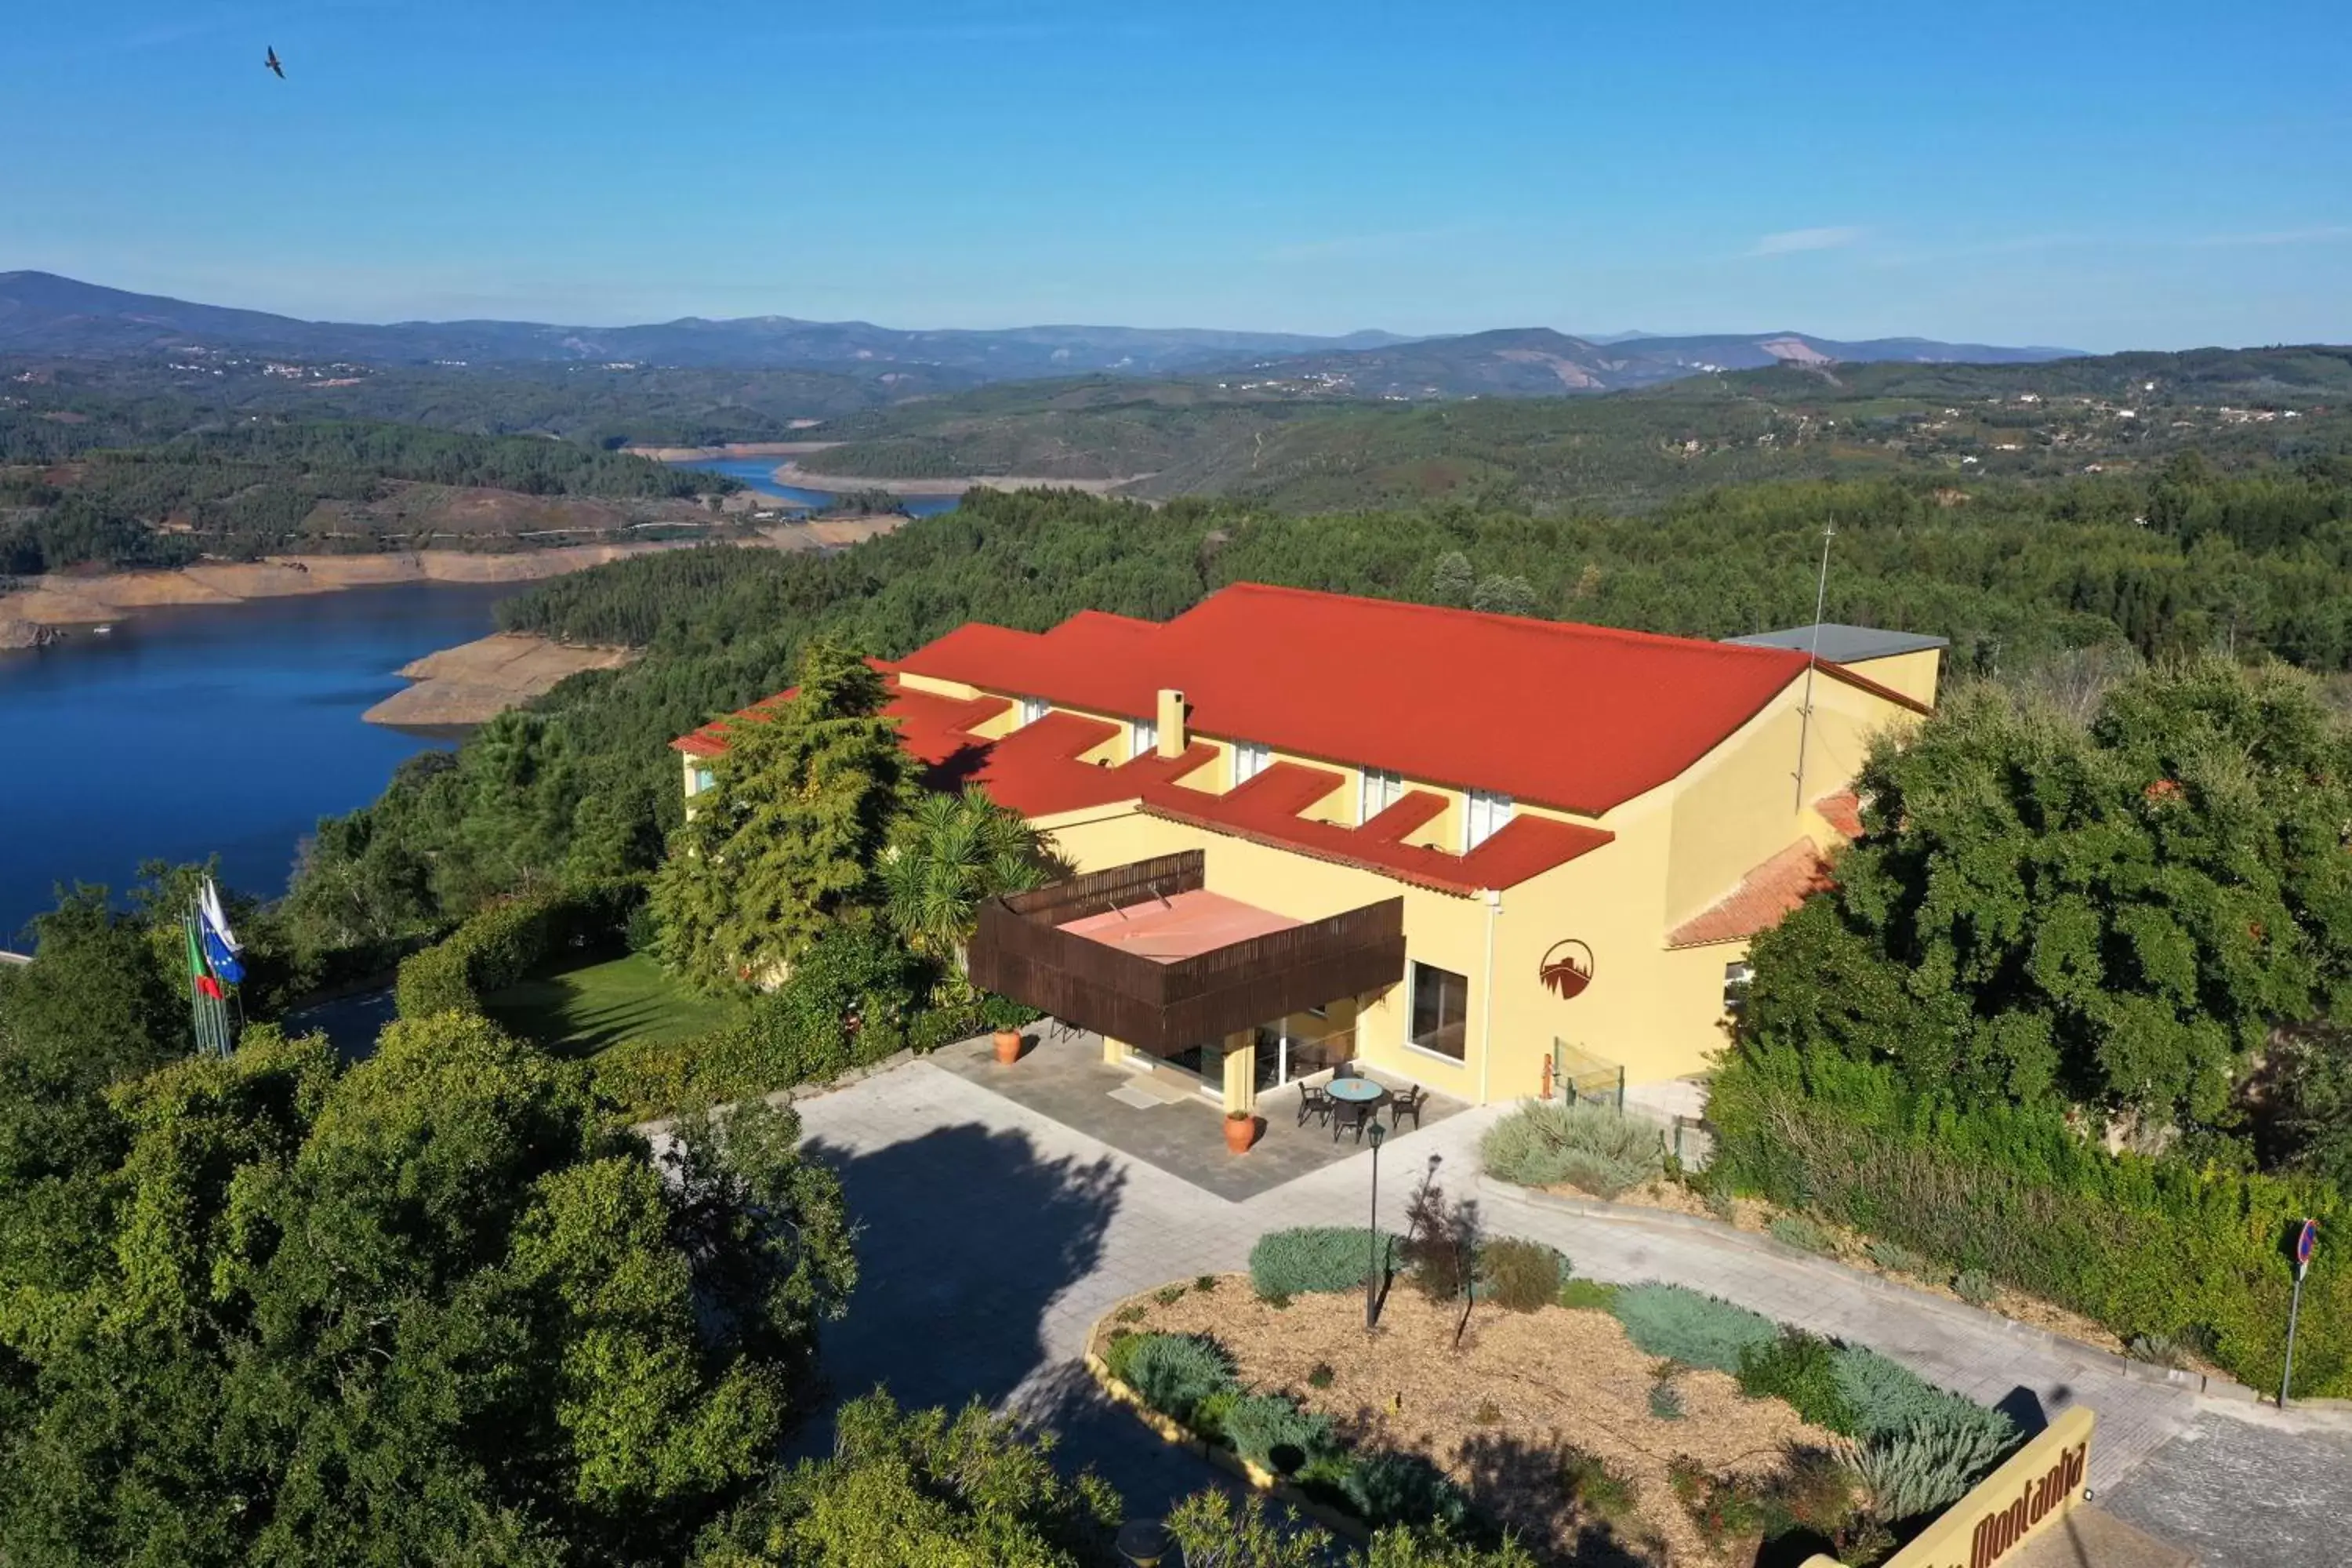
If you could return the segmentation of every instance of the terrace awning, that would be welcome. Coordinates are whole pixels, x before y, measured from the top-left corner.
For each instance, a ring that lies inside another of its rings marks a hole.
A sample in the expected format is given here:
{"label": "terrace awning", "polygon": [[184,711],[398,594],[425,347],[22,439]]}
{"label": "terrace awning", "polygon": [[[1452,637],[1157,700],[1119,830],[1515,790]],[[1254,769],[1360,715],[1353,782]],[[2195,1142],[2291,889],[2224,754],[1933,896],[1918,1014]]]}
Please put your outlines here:
{"label": "terrace awning", "polygon": [[983,905],[970,954],[971,978],[981,986],[1154,1055],[1166,1056],[1298,1012],[1395,984],[1404,974],[1403,900],[1390,899],[1306,923],[1204,889],[1205,854],[1194,850],[1089,874]]}

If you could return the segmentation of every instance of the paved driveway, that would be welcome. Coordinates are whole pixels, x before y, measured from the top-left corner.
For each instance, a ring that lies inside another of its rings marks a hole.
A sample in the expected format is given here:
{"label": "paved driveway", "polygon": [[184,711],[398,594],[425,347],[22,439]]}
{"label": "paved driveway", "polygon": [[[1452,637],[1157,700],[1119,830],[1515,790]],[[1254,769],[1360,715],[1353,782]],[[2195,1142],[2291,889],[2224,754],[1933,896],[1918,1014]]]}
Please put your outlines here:
{"label": "paved driveway", "polygon": [[[842,1395],[885,1384],[906,1405],[958,1404],[974,1396],[1034,1415],[1062,1431],[1066,1457],[1095,1464],[1142,1513],[1213,1479],[1207,1467],[1161,1446],[1101,1400],[1077,1363],[1089,1327],[1120,1299],[1175,1279],[1241,1269],[1258,1235],[1295,1224],[1361,1224],[1368,1211],[1370,1151],[1240,1203],[1227,1201],[925,1061],[799,1104],[815,1151],[840,1170],[859,1223],[863,1279],[845,1321],[827,1331],[824,1364]],[[1705,1231],[1576,1215],[1476,1188],[1475,1142],[1500,1109],[1488,1107],[1391,1137],[1380,1156],[1381,1222],[1401,1229],[1411,1181],[1431,1167],[1454,1197],[1479,1196],[1488,1231],[1542,1238],[1568,1253],[1579,1273],[1618,1283],[1655,1279],[1708,1290],[1780,1319],[1875,1347],[1939,1383],[2032,1418],[2081,1400],[2101,1414],[2092,1480],[2103,1496],[2196,1420],[2196,1400],[2182,1391],[2123,1377],[2095,1355],[2060,1349],[1941,1298],[1868,1289],[1834,1264],[1775,1255]]]}

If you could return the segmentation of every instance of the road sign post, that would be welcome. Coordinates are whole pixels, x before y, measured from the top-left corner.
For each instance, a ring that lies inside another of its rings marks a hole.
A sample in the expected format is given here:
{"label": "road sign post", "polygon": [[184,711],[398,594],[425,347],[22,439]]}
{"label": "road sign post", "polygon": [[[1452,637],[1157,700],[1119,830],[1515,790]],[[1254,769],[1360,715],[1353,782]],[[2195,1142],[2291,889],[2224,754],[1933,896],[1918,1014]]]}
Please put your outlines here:
{"label": "road sign post", "polygon": [[2306,1217],[2299,1226],[2293,1249],[2295,1269],[2285,1348],[2284,1364],[2278,1404],[2282,1411],[2287,1406],[2291,1389],[2292,1371],[2302,1289],[2315,1246],[2317,1223]]}

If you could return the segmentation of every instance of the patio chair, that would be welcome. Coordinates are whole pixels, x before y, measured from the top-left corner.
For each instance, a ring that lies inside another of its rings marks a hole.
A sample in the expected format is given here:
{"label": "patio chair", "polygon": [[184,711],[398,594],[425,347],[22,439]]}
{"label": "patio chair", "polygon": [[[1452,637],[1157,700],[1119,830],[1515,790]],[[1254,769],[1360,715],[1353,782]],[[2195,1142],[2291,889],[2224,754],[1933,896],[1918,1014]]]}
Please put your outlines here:
{"label": "patio chair", "polygon": [[1377,1106],[1368,1102],[1352,1102],[1334,1100],[1332,1112],[1333,1142],[1338,1142],[1341,1131],[1352,1130],[1358,1142],[1361,1142],[1365,1129],[1377,1116]]}
{"label": "patio chair", "polygon": [[1409,1115],[1413,1121],[1417,1131],[1421,1127],[1423,1112],[1430,1092],[1424,1086],[1414,1086],[1408,1089],[1393,1091],[1390,1103],[1391,1130],[1400,1126],[1403,1118]]}
{"label": "patio chair", "polygon": [[1310,1117],[1328,1121],[1333,1114],[1335,1103],[1326,1089],[1317,1085],[1301,1085],[1297,1125],[1303,1127]]}

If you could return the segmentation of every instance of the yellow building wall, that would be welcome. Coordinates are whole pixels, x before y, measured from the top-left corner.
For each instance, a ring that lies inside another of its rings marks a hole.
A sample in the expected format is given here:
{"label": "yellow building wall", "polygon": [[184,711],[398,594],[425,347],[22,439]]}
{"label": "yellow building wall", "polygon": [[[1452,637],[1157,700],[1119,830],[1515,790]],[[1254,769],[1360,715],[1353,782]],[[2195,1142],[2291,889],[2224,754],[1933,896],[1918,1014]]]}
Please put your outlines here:
{"label": "yellow building wall", "polygon": [[1927,648],[1870,659],[1844,661],[1845,667],[1866,678],[1924,704],[1934,705],[1937,695],[1944,648]]}
{"label": "yellow building wall", "polygon": [[[1919,716],[1837,679],[1816,675],[1813,680],[1811,721],[1804,722],[1804,677],[1801,677],[1699,764],[1666,787],[1672,796],[1673,851],[1665,883],[1666,930],[1718,901],[1757,867],[1802,836],[1826,847],[1836,840],[1811,804],[1849,786],[1879,733],[1914,728]],[[1805,753],[1801,790],[1797,764],[1801,734]]]}

